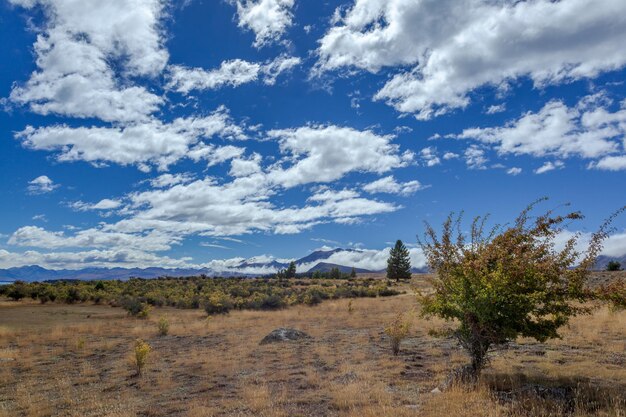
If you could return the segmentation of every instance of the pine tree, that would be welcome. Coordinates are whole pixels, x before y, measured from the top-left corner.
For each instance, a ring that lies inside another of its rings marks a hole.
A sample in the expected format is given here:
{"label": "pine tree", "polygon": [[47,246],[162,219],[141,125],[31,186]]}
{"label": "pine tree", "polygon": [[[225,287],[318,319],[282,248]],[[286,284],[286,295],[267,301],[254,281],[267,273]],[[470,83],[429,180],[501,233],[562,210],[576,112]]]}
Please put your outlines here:
{"label": "pine tree", "polygon": [[411,278],[411,268],[409,252],[408,250],[401,240],[397,240],[395,247],[391,249],[389,258],[387,262],[387,275],[388,279],[395,279],[397,282],[401,279],[407,279]]}
{"label": "pine tree", "polygon": [[357,274],[356,275],[356,271],[354,267],[353,266],[350,273],[350,277],[352,278],[356,278]]}
{"label": "pine tree", "polygon": [[287,279],[294,278],[295,278],[296,274],[296,267],[295,262],[291,261],[286,271],[285,272],[285,276]]}

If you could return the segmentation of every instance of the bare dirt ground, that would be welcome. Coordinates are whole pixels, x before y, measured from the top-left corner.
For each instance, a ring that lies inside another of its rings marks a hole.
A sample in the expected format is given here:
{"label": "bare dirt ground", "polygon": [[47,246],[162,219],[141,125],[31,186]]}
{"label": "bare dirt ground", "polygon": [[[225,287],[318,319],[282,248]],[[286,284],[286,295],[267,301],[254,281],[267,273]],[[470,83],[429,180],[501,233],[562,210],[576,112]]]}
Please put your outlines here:
{"label": "bare dirt ground", "polygon": [[[542,344],[528,340],[520,340],[508,349],[496,353],[480,387],[472,390],[452,389],[439,394],[431,393],[452,369],[468,361],[453,340],[431,337],[428,330],[441,328],[445,323],[415,317],[410,335],[402,344],[400,355],[394,358],[382,328],[399,312],[419,309],[414,296],[408,294],[395,297],[352,300],[353,312],[348,311],[349,300],[327,301],[315,307],[299,306],[276,312],[237,311],[208,319],[200,310],[155,309],[148,320],[128,318],[122,309],[92,305],[41,305],[30,302],[0,302],[0,416],[373,416],[536,416],[540,415],[607,416],[626,416],[626,312],[612,312],[601,306],[592,315],[575,318],[563,332],[563,339]],[[304,330],[312,339],[259,346],[264,335],[281,326]],[[152,348],[145,373],[138,378],[130,361],[135,339],[144,339]],[[170,321],[170,333],[164,337],[157,334],[157,322],[162,315]],[[416,283],[424,286],[421,276]]]}

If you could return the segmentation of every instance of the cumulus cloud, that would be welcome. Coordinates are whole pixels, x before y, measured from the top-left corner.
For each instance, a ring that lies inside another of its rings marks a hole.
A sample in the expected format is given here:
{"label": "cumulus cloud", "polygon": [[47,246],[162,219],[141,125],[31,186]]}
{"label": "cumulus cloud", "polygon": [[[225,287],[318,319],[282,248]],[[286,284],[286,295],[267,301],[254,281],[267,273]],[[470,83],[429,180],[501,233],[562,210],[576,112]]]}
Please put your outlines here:
{"label": "cumulus cloud", "polygon": [[440,159],[437,155],[437,150],[436,148],[431,146],[432,147],[423,148],[420,152],[420,156],[426,165],[426,166],[431,167],[440,164],[441,160]]}
{"label": "cumulus cloud", "polygon": [[296,0],[236,0],[238,23],[239,27],[251,30],[255,33],[255,40],[253,45],[258,48],[266,46],[279,40],[288,28],[292,26],[293,20],[292,8],[293,8]]}
{"label": "cumulus cloud", "polygon": [[87,203],[80,201],[75,202],[69,205],[74,209],[80,211],[106,211],[115,209],[120,207],[123,203],[119,200],[111,199],[103,199],[96,203]]}
{"label": "cumulus cloud", "polygon": [[[384,270],[387,265],[387,261],[389,257],[390,247],[381,250],[363,249],[348,251],[339,251],[332,254],[329,258],[323,261],[326,262],[341,265],[350,266],[375,271]],[[409,254],[412,268],[424,268],[426,265],[426,260],[420,248],[409,248]],[[307,271],[314,266],[318,261],[310,263],[298,265],[298,271],[303,272]]]}
{"label": "cumulus cloud", "polygon": [[364,190],[370,193],[385,193],[403,195],[405,196],[413,194],[418,191],[425,188],[419,181],[415,180],[403,183],[397,182],[393,176],[386,176],[363,186],[363,190]]}
{"label": "cumulus cloud", "polygon": [[472,145],[465,150],[464,154],[466,165],[471,169],[486,169],[485,165],[488,160],[485,155],[485,151],[482,149],[474,145]]}
{"label": "cumulus cloud", "polygon": [[149,170],[150,165],[155,165],[161,170],[166,170],[168,166],[185,157],[195,160],[207,160],[213,163],[222,162],[242,153],[241,149],[233,147],[219,147],[213,144],[206,143],[201,139],[209,139],[215,136],[226,139],[243,139],[247,137],[242,127],[234,124],[226,108],[222,107],[205,117],[178,118],[168,124],[155,119],[146,122],[134,123],[126,126],[104,127],[70,127],[66,125],[56,125],[38,128],[30,126],[15,135],[21,141],[24,147],[36,150],[57,151],[57,161],[86,161],[97,165],[110,162],[122,165],[137,165],[143,170]]}
{"label": "cumulus cloud", "polygon": [[369,130],[361,131],[350,128],[331,125],[327,126],[310,126],[291,129],[272,130],[267,133],[270,138],[278,140],[282,154],[291,154],[287,160],[297,161],[287,168],[275,167],[269,175],[270,180],[287,187],[314,182],[328,182],[336,180],[350,172],[367,172],[384,173],[399,167],[406,166],[415,157],[409,151],[400,155],[398,146],[391,143],[393,135],[378,135]]}
{"label": "cumulus cloud", "polygon": [[522,173],[522,168],[516,167],[512,167],[506,171],[508,175],[516,176]]}
{"label": "cumulus cloud", "polygon": [[162,251],[170,249],[173,244],[178,243],[179,239],[163,232],[154,230],[144,233],[124,233],[94,228],[79,231],[72,235],[66,235],[63,231],[55,232],[36,226],[24,226],[15,231],[9,238],[8,243],[12,245],[24,247],[34,247],[50,249],[67,248],[131,248],[144,251]]}
{"label": "cumulus cloud", "polygon": [[254,63],[239,59],[222,62],[219,68],[211,70],[207,70],[199,68],[190,68],[179,65],[170,66],[167,88],[185,94],[193,90],[213,90],[228,86],[235,87],[261,79],[266,85],[273,85],[282,73],[290,71],[301,63],[301,59],[296,57],[282,56],[265,63]]}
{"label": "cumulus cloud", "polygon": [[[160,23],[163,13],[164,2],[157,0],[104,1],[88,0],[78,2],[71,0],[10,0],[12,4],[31,9],[39,6],[45,15],[46,22],[40,29],[34,47],[38,68],[26,83],[15,85],[9,98],[15,103],[29,105],[32,111],[45,115],[51,113],[82,118],[96,117],[106,121],[131,121],[144,120],[163,103],[163,99],[143,87],[135,86],[129,81],[132,77],[153,77],[159,74],[167,63],[168,54],[163,45]],[[120,69],[121,73],[115,70],[111,64]]]}
{"label": "cumulus cloud", "polygon": [[549,161],[545,163],[540,167],[535,170],[534,169],[535,174],[541,174],[558,169],[562,169],[566,165],[561,161],[557,161],[553,162]]}
{"label": "cumulus cloud", "polygon": [[575,156],[586,158],[596,158],[613,153],[626,151],[621,143],[626,133],[626,106],[622,103],[621,108],[613,112],[608,109],[612,102],[602,93],[584,97],[575,107],[569,107],[561,101],[551,101],[537,112],[529,112],[501,127],[465,129],[462,133],[453,137],[461,139],[473,139],[495,147],[500,154],[529,155],[538,157],[553,156],[564,158]]}
{"label": "cumulus cloud", "polygon": [[42,175],[30,181],[27,189],[30,194],[42,194],[49,193],[53,191],[59,187],[59,185],[54,183],[48,176]]}
{"label": "cumulus cloud", "polygon": [[166,256],[162,256],[140,250],[132,249],[98,250],[71,252],[51,252],[43,253],[39,251],[11,252],[0,248],[0,268],[5,268],[36,265],[51,269],[80,269],[86,266],[110,268],[118,267],[135,268],[159,267],[168,268],[185,268],[190,266],[189,262],[191,259],[187,257],[176,259]]}
{"label": "cumulus cloud", "polygon": [[464,0],[458,1],[422,0],[356,0],[351,8],[337,10],[335,23],[319,41],[317,72],[345,68],[356,68],[376,73],[383,67],[412,67],[396,73],[375,96],[375,100],[383,100],[402,113],[414,113],[418,119],[428,119],[469,105],[471,92],[483,86],[491,86],[501,90],[506,89],[509,83],[522,77],[529,77],[537,88],[584,78],[592,78],[604,72],[622,68],[626,63],[626,56],[621,52],[626,32],[626,3],[619,0],[603,0],[595,2],[592,10],[586,0],[553,1],[549,0],[519,1]]}

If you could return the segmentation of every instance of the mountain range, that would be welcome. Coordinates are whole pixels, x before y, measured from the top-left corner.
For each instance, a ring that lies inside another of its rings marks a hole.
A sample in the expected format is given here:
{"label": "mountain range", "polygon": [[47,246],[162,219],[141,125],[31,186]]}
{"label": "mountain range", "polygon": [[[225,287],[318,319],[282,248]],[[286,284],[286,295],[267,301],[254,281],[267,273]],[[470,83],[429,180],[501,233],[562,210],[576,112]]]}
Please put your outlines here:
{"label": "mountain range", "polygon": [[[34,265],[4,269],[0,269],[0,281],[42,281],[68,279],[75,280],[105,280],[120,279],[124,280],[133,277],[150,279],[166,276],[184,277],[200,275],[234,277],[262,275],[287,268],[289,261],[249,258],[226,270],[214,270],[209,268],[193,269],[171,269],[155,267],[145,268],[86,268],[74,270],[65,269],[59,270],[53,270]],[[327,272],[334,268],[346,273],[351,271],[353,265],[342,265],[328,261],[332,256],[344,252],[361,252],[357,249],[347,249],[338,248],[329,250],[317,250],[295,261],[299,272]],[[609,261],[616,260],[626,267],[626,256],[616,258],[604,256],[600,256],[596,265],[596,269],[604,269]],[[358,273],[383,272],[379,270],[370,270],[356,267],[354,271]],[[413,273],[427,272],[425,268],[412,268]]]}

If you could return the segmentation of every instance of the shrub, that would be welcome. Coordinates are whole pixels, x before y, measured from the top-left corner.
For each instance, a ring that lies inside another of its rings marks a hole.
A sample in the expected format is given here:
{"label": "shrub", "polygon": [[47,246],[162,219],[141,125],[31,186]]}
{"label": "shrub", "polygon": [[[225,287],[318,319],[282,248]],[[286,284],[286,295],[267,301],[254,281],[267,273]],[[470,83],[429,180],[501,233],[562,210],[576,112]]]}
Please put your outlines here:
{"label": "shrub", "polygon": [[606,285],[601,287],[598,292],[599,298],[609,303],[614,310],[626,310],[626,280],[619,280]]}
{"label": "shrub", "polygon": [[66,303],[71,304],[81,301],[81,293],[79,289],[75,287],[73,287],[68,289],[65,299]]}
{"label": "shrub", "polygon": [[[426,224],[425,239],[419,243],[426,256],[428,265],[437,274],[433,280],[434,292],[420,297],[423,306],[422,313],[427,316],[437,316],[450,321],[457,320],[458,326],[453,333],[471,358],[471,370],[477,378],[487,361],[489,349],[500,346],[520,336],[533,338],[541,342],[559,337],[558,330],[574,315],[589,311],[579,303],[588,299],[585,284],[608,232],[611,222],[623,209],[611,216],[592,237],[588,248],[584,254],[577,252],[578,235],[568,240],[562,250],[555,250],[555,242],[565,224],[583,218],[578,212],[554,216],[551,210],[529,222],[531,209],[542,199],[530,205],[518,216],[513,225],[506,228],[495,227],[488,233],[484,233],[485,217],[473,220],[468,242],[461,226],[461,216],[450,215],[444,223],[440,238],[430,225]],[[582,254],[582,261],[576,266]]]}
{"label": "shrub", "polygon": [[163,316],[159,318],[158,325],[158,333],[160,336],[164,336],[168,334],[170,325],[169,326],[169,322],[165,316]]}
{"label": "shrub", "polygon": [[622,269],[621,266],[620,262],[616,261],[609,261],[606,267],[606,270],[609,271],[619,271]]}
{"label": "shrub", "polygon": [[349,300],[348,305],[348,313],[351,314],[352,314],[354,310],[353,305],[353,301],[351,300]]}
{"label": "shrub", "polygon": [[135,340],[134,353],[134,365],[137,372],[137,376],[141,376],[142,372],[145,367],[147,363],[151,348],[147,343],[140,339]]}
{"label": "shrub", "polygon": [[150,306],[135,298],[126,297],[128,298],[123,298],[120,302],[120,304],[127,312],[130,316],[144,319],[148,317],[150,310]]}
{"label": "shrub", "polygon": [[209,296],[205,302],[204,307],[205,310],[208,315],[219,314],[228,314],[231,309],[232,309],[233,305],[231,298],[227,295],[222,292],[215,292]]}
{"label": "shrub", "polygon": [[410,320],[406,318],[404,313],[399,313],[394,319],[384,330],[385,334],[389,337],[393,354],[395,357],[399,354],[401,342],[407,337],[410,330],[411,324]]}
{"label": "shrub", "polygon": [[11,285],[11,287],[7,293],[8,297],[15,301],[18,301],[26,297],[28,293],[27,291],[26,284],[20,281],[16,281],[15,283]]}

